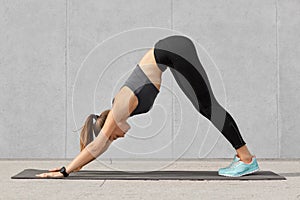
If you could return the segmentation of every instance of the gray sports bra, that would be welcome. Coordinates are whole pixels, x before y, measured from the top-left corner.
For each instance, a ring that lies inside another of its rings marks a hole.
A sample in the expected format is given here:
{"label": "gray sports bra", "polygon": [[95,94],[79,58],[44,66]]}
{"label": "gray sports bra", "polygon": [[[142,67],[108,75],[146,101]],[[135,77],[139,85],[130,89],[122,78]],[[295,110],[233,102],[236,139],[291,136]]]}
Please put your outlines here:
{"label": "gray sports bra", "polygon": [[[134,111],[129,115],[132,116],[148,112],[153,106],[156,97],[159,92],[159,91],[143,71],[138,64],[137,64],[133,71],[125,82],[122,87],[124,86],[128,86],[134,93],[138,99],[138,104]],[[113,98],[112,103],[113,105],[114,99],[114,98]]]}

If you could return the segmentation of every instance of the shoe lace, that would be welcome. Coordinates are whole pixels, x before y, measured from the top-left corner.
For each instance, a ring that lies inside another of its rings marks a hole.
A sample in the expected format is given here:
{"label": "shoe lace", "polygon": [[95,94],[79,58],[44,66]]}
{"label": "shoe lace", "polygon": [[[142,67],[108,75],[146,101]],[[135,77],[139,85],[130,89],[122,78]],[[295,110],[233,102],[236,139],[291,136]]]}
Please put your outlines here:
{"label": "shoe lace", "polygon": [[232,168],[237,165],[237,163],[240,161],[233,161],[226,167],[228,168]]}
{"label": "shoe lace", "polygon": [[235,162],[233,162],[230,167],[231,168],[233,168],[239,164],[239,161]]}

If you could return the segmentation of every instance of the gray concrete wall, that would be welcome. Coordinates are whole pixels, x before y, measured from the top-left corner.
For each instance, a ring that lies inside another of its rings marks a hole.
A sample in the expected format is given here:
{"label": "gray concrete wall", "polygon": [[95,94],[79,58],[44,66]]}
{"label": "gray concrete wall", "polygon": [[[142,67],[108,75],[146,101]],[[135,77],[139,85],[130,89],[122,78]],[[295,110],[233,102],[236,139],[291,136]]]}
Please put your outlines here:
{"label": "gray concrete wall", "polygon": [[[111,100],[141,57],[157,40],[169,35],[181,33],[189,37],[195,42],[198,53],[207,73],[216,97],[235,119],[251,153],[260,158],[300,158],[300,137],[298,133],[300,116],[299,88],[300,84],[300,41],[298,36],[300,29],[300,1],[292,0],[239,1],[235,0],[187,1],[182,0],[152,1],[98,1],[60,0],[44,1],[33,0],[23,1],[19,0],[9,1],[0,0],[0,85],[1,89],[0,102],[0,158],[72,158],[79,153],[79,131],[74,131],[82,126],[86,117],[91,113],[99,113],[111,106]],[[163,81],[161,91],[152,110],[147,114],[134,117],[128,120],[132,127],[124,138],[116,140],[100,158],[167,158],[173,160],[180,158],[231,158],[235,152],[231,145],[210,122],[196,111],[175,82],[169,70],[163,74]]]}

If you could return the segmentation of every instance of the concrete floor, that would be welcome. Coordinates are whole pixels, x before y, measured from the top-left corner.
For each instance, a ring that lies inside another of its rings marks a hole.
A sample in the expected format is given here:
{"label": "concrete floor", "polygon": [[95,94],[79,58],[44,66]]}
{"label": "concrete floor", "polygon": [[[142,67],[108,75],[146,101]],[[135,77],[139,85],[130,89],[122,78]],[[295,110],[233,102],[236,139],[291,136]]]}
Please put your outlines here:
{"label": "concrete floor", "polygon": [[[300,199],[300,159],[257,159],[261,170],[270,170],[281,175],[285,176],[288,180],[242,181],[233,180],[223,181],[189,181],[167,180],[156,181],[152,180],[147,181],[125,180],[66,180],[52,180],[48,179],[38,180],[29,180],[11,179],[10,177],[18,173],[26,168],[48,169],[69,164],[70,160],[0,160],[0,189],[1,199],[82,199],[152,199],[183,199],[187,200],[198,199],[274,199]],[[211,170],[216,171],[221,167],[227,166],[231,161],[231,159],[212,159],[190,160],[165,161],[153,160],[138,161],[114,160],[99,160],[97,159],[87,165],[84,169],[109,170],[180,170]]]}

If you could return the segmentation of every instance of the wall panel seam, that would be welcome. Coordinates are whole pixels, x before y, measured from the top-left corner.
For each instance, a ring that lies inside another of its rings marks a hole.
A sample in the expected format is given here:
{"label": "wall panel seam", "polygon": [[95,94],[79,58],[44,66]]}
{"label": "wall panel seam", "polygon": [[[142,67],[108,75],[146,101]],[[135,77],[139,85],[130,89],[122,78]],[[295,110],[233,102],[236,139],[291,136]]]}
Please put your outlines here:
{"label": "wall panel seam", "polygon": [[278,22],[278,0],[276,0],[276,58],[277,76],[277,99],[276,97],[277,107],[276,111],[277,113],[277,127],[278,151],[278,158],[282,157],[281,156],[281,141],[280,126],[279,128],[280,124],[279,117],[280,119],[279,112],[280,106],[279,102],[280,94],[280,86],[279,82],[280,80],[280,76],[279,71],[280,73],[279,58],[279,39]]}
{"label": "wall panel seam", "polygon": [[68,49],[69,42],[68,44],[69,31],[68,6],[68,0],[65,0],[65,44],[64,55],[65,63],[64,61],[65,73],[65,133],[64,156],[65,160],[67,156],[67,131],[68,113],[67,101],[68,93],[68,87],[67,89],[68,83],[68,52],[69,54]]}

